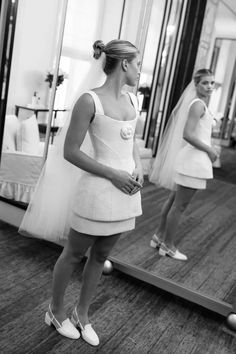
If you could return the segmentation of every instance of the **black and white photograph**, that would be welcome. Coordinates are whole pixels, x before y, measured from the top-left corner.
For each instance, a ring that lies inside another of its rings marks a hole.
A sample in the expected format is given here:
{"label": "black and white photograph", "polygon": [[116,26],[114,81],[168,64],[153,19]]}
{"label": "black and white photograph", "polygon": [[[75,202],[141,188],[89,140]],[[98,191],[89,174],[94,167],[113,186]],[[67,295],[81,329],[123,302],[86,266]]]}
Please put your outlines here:
{"label": "black and white photograph", "polygon": [[0,0],[0,295],[0,354],[236,354],[236,0]]}

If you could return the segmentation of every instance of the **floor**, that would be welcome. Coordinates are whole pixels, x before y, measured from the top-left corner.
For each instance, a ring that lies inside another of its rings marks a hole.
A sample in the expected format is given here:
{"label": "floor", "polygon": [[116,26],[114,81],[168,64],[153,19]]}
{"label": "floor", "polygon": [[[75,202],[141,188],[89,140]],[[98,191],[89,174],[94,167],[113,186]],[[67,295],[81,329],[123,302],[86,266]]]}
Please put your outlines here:
{"label": "floor", "polygon": [[[236,338],[234,333],[227,329],[223,318],[211,312],[173,296],[160,290],[115,271],[109,276],[103,276],[99,285],[96,296],[90,310],[90,319],[100,338],[101,343],[98,348],[91,347],[81,339],[74,341],[60,336],[55,329],[44,325],[44,315],[51,297],[51,283],[52,269],[61,249],[39,240],[23,237],[19,235],[14,227],[0,222],[0,261],[1,273],[0,277],[1,285],[0,306],[1,318],[0,353],[5,354],[43,354],[47,353],[60,354],[87,354],[92,353],[111,354],[144,354],[148,353],[159,354],[231,354],[236,353]],[[82,268],[82,263],[75,273],[68,288],[66,295],[67,313],[70,314],[80,289]]]}
{"label": "floor", "polygon": [[157,251],[149,247],[151,237],[160,221],[161,208],[168,196],[168,191],[161,188],[157,188],[146,180],[142,193],[143,216],[137,218],[135,230],[121,236],[120,240],[112,252],[112,256],[119,260],[137,267],[150,273],[173,281],[195,291],[199,291],[208,296],[231,303],[236,290],[235,288],[236,270],[232,265],[235,261],[236,245],[235,233],[236,227],[236,148],[222,148],[221,159],[221,168],[214,168],[214,180],[209,181],[207,190],[197,192],[184,215],[177,236],[176,242],[180,250],[187,254],[189,262],[177,262],[167,257],[160,257]]}
{"label": "floor", "polygon": [[119,261],[128,263],[157,276],[164,277],[195,291],[199,291],[208,296],[227,302],[235,288],[236,270],[232,265],[235,261],[236,245],[235,231],[236,229],[236,185],[215,179],[209,183],[207,190],[197,192],[182,219],[177,236],[176,243],[179,249],[188,256],[188,262],[183,262],[174,260],[169,257],[160,257],[156,249],[149,247],[151,237],[160,221],[161,212],[161,208],[168,195],[167,191],[163,189],[157,189],[154,185],[147,182],[144,188],[142,195],[143,215],[137,219],[136,228],[132,232],[122,235],[119,241],[112,252],[112,256],[118,259]]}

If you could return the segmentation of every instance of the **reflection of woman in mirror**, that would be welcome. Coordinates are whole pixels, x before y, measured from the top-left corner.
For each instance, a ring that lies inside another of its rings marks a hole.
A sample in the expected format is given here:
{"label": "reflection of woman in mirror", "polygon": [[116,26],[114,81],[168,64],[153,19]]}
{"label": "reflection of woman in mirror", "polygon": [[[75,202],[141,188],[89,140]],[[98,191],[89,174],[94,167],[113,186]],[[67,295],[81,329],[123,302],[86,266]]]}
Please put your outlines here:
{"label": "reflection of woman in mirror", "polygon": [[[122,91],[124,85],[135,86],[139,75],[139,56],[137,48],[128,41],[114,40],[105,45],[102,41],[95,41],[94,46],[94,58],[100,61],[99,66],[104,65],[106,80],[103,85],[81,95],[74,106],[64,145],[64,158],[77,168],[83,170],[76,186],[73,191],[74,197],[70,221],[70,229],[65,246],[54,268],[53,275],[53,288],[52,301],[44,319],[48,325],[53,324],[61,335],[75,339],[79,338],[78,327],[84,340],[95,346],[100,343],[97,335],[89,323],[88,311],[102,273],[105,261],[122,232],[134,229],[135,225],[135,217],[141,214],[141,204],[140,191],[143,181],[142,169],[137,147],[134,141],[134,133],[137,120],[137,113],[136,98],[133,94]],[[84,269],[80,298],[73,310],[71,320],[67,318],[63,302],[65,292],[75,267],[84,257],[89,248],[90,253]],[[87,154],[81,148],[88,131],[92,143],[93,151],[92,155]],[[62,177],[54,174],[54,184],[57,178]],[[27,225],[22,225],[29,232]],[[61,208],[65,207],[63,199]],[[63,188],[67,188],[65,181]],[[60,213],[57,221],[60,222]]]}
{"label": "reflection of woman in mirror", "polygon": [[177,250],[174,244],[181,216],[192,198],[198,189],[205,189],[207,179],[213,178],[213,171],[212,164],[217,158],[217,152],[211,145],[211,135],[213,123],[213,118],[208,109],[208,105],[209,99],[214,87],[214,78],[212,72],[207,69],[201,69],[195,73],[193,80],[185,90],[173,111],[169,120],[159,149],[156,157],[150,177],[150,181],[171,190],[169,198],[163,206],[160,225],[153,237],[150,244],[153,247],[159,247],[159,254],[163,256],[169,256],[175,259],[182,260],[187,260],[187,256]]}

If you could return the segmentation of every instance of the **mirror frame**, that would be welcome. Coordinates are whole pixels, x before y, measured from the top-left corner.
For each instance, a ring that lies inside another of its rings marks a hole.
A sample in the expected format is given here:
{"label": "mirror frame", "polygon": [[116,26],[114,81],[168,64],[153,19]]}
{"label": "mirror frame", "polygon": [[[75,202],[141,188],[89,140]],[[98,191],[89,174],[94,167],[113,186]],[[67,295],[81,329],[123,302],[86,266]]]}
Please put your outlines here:
{"label": "mirror frame", "polygon": [[214,312],[226,317],[233,311],[232,305],[228,303],[206,295],[200,292],[191,289],[178,283],[163,277],[161,277],[151,272],[148,272],[136,266],[133,266],[128,263],[121,261],[116,257],[109,256],[108,258],[113,264],[114,268],[130,276],[161,289],[170,293],[186,300],[194,303]]}
{"label": "mirror frame", "polygon": [[[235,74],[235,79],[232,76],[230,83],[224,110],[224,115],[221,128],[218,139],[221,141],[222,145],[226,146],[230,146],[230,135],[227,139],[223,137],[226,127],[229,114],[227,114],[227,110],[229,106],[230,94],[234,84],[234,79],[235,81],[236,79],[236,57],[235,60],[234,65],[232,73]],[[211,62],[210,68],[213,72],[214,73],[216,69],[218,61],[220,47],[216,45],[217,41],[217,40],[221,40],[232,41],[236,42],[236,38],[228,37],[215,37],[215,39],[212,53]],[[236,109],[236,107],[234,107],[234,112]]]}
{"label": "mirror frame", "polygon": [[0,43],[1,47],[0,48],[0,95],[1,99],[0,104],[0,163],[1,161],[2,145],[3,141],[3,137],[5,122],[5,116],[7,104],[8,93],[11,67],[13,47],[14,41],[16,21],[18,5],[18,0],[13,1],[3,0],[0,5],[0,32],[3,39]]}
{"label": "mirror frame", "polygon": [[[206,295],[203,293],[192,289],[175,282],[164,277],[159,276],[151,272],[146,271],[141,268],[119,260],[118,256],[109,256],[108,258],[113,264],[114,268],[130,276],[168,292],[172,294],[201,306],[222,316],[226,317],[232,312],[236,311],[236,304],[231,304],[213,297]],[[157,78],[155,78],[155,82],[158,82]],[[151,115],[151,110],[148,114]]]}

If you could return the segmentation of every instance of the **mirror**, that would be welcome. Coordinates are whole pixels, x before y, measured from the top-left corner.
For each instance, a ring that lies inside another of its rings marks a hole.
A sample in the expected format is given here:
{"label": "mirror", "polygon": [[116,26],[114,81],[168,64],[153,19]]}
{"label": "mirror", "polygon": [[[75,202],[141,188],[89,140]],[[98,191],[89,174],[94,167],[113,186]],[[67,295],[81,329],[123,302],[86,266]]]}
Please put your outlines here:
{"label": "mirror", "polygon": [[[47,148],[46,130],[51,112],[50,99],[53,95],[53,84],[52,80],[57,70],[55,66],[56,60],[60,53],[60,46],[59,37],[61,25],[61,17],[63,9],[61,2],[56,0],[51,2],[22,0],[18,4],[15,27],[15,35],[11,59],[11,70],[8,85],[8,92],[5,117],[1,117],[5,122],[3,138],[0,174],[1,188],[1,197],[11,201],[15,201],[23,205],[28,204],[30,200],[39,176],[44,160],[43,156]],[[51,140],[49,146],[51,148],[56,130],[54,124],[58,110],[53,109],[53,117],[51,129]],[[59,75],[58,80],[61,85],[66,77]],[[42,26],[42,17],[44,21]]]}
{"label": "mirror", "polygon": [[[215,73],[216,87],[209,106],[214,115],[219,118],[212,135],[214,144],[220,145],[221,150],[221,165],[216,165],[214,169],[214,180],[210,181],[206,190],[197,192],[183,216],[178,232],[176,243],[180,250],[187,254],[188,262],[180,262],[167,257],[161,257],[156,249],[150,248],[150,241],[160,222],[161,209],[168,196],[169,192],[146,181],[142,193],[143,215],[136,220],[136,229],[130,233],[124,233],[113,251],[110,259],[117,263],[117,268],[129,274],[151,283],[175,294],[197,303],[223,315],[227,315],[231,310],[231,304],[235,295],[235,286],[236,272],[234,267],[236,243],[235,238],[236,192],[236,181],[235,176],[236,166],[235,134],[236,130],[236,90],[235,86],[236,74],[235,68],[236,56],[236,15],[236,8],[234,3],[223,2],[219,3],[217,10],[214,28],[211,40],[212,45],[209,54],[209,65]],[[145,75],[145,67],[144,63],[140,82],[143,93],[143,103],[140,110],[142,118],[145,111],[145,92],[149,94],[146,86],[144,87],[142,79]],[[150,51],[156,56],[157,47],[151,46],[147,39],[144,55]],[[164,84],[166,77],[166,72],[163,71],[162,81]],[[154,135],[154,128],[151,128],[150,140]],[[163,91],[163,86],[159,80],[160,87]],[[153,25],[150,21],[149,26]]]}

